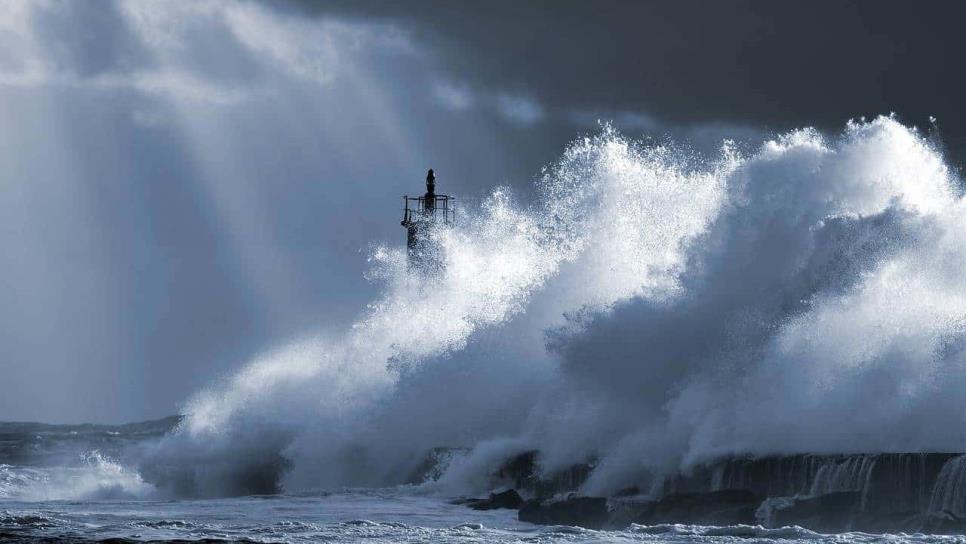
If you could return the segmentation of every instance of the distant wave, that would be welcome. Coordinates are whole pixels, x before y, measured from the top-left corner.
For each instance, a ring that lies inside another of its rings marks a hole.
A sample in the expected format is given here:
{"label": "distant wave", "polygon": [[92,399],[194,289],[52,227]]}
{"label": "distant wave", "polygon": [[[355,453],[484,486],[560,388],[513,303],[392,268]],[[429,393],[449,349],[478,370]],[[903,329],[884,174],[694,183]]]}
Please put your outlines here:
{"label": "distant wave", "polygon": [[92,451],[81,456],[80,462],[67,466],[39,467],[28,467],[0,464],[0,500],[33,501],[68,500],[110,500],[146,498],[154,494],[155,488],[144,481],[136,471],[125,467],[96,451]]}

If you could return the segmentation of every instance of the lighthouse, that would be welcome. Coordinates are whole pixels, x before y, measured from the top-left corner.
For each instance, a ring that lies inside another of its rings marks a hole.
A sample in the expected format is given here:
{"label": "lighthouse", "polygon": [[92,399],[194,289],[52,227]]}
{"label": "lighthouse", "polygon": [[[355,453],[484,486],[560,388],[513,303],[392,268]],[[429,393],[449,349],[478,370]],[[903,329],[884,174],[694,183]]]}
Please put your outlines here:
{"label": "lighthouse", "polygon": [[401,223],[407,230],[407,254],[410,268],[423,268],[439,266],[438,250],[431,241],[431,232],[435,227],[451,225],[455,220],[455,198],[448,195],[436,194],[436,179],[434,171],[430,168],[426,177],[426,191],[423,196],[415,197],[404,195],[404,214]]}

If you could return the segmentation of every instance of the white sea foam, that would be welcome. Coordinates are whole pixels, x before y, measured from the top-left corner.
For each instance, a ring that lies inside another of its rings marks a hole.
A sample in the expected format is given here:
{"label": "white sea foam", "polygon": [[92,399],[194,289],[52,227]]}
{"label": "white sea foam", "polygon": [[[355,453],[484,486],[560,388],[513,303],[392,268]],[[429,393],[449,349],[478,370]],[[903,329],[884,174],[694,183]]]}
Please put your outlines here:
{"label": "white sea foam", "polygon": [[78,462],[67,466],[45,467],[17,467],[9,465],[0,465],[0,499],[20,501],[82,500],[135,499],[150,496],[154,490],[153,486],[144,482],[138,473],[101,454],[97,451],[90,451],[80,456]]}

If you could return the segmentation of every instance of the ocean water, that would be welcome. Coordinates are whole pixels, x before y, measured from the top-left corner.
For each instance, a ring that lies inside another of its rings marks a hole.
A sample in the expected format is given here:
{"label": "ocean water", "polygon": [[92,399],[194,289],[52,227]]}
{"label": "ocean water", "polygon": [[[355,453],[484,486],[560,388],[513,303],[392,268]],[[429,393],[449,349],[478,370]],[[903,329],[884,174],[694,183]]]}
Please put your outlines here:
{"label": "ocean water", "polygon": [[511,541],[552,532],[516,521],[514,512],[509,510],[477,512],[434,497],[420,496],[407,490],[385,489],[381,490],[354,490],[299,496],[258,496],[205,500],[161,500],[54,501],[39,503],[13,501],[0,504],[0,528],[4,534],[89,539],[125,538],[135,540],[211,539],[237,540],[246,539],[260,542],[369,541],[375,542],[492,540]]}
{"label": "ocean water", "polygon": [[965,536],[848,533],[824,535],[799,527],[660,525],[651,526],[635,525],[621,531],[599,531],[567,526],[539,526],[519,521],[515,510],[476,511],[453,502],[457,498],[435,487],[409,485],[379,488],[349,488],[293,494],[251,495],[225,498],[193,499],[171,497],[141,477],[136,467],[139,454],[177,426],[178,418],[123,426],[62,426],[0,423],[0,541],[96,542],[101,541],[236,541],[269,542],[647,542],[659,543],[696,542],[718,543],[751,542],[910,542],[939,543],[966,542]]}
{"label": "ocean water", "polygon": [[410,489],[351,490],[298,496],[273,495],[206,500],[127,500],[30,502],[0,501],[0,540],[42,537],[67,540],[127,539],[132,541],[199,540],[210,539],[231,541],[278,542],[580,542],[641,542],[664,543],[691,542],[723,543],[734,542],[828,542],[849,543],[908,542],[939,543],[966,542],[963,536],[846,533],[827,536],[798,527],[770,528],[751,526],[714,527],[681,525],[632,526],[622,531],[598,531],[566,526],[538,526],[517,521],[515,510],[498,510],[479,512],[449,502],[445,498],[421,495]]}

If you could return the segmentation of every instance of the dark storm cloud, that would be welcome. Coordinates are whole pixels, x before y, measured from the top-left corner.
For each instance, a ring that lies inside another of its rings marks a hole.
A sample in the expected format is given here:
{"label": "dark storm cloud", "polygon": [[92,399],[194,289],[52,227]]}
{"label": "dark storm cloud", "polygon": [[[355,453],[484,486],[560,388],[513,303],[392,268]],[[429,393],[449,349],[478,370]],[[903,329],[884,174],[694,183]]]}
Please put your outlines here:
{"label": "dark storm cloud", "polygon": [[715,122],[762,126],[776,130],[806,125],[838,130],[847,119],[896,112],[904,121],[925,126],[930,115],[938,118],[946,142],[958,156],[966,142],[966,115],[960,99],[966,89],[966,80],[955,64],[965,45],[960,30],[966,6],[955,2],[806,2],[735,1],[709,2],[691,0],[680,2],[494,2],[478,3],[435,1],[409,2],[297,2],[286,4],[309,13],[394,20],[409,27],[418,40],[433,44],[451,75],[479,88],[497,89],[530,97],[550,114],[561,118],[574,112],[639,113],[673,126]]}

